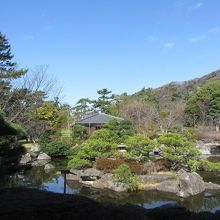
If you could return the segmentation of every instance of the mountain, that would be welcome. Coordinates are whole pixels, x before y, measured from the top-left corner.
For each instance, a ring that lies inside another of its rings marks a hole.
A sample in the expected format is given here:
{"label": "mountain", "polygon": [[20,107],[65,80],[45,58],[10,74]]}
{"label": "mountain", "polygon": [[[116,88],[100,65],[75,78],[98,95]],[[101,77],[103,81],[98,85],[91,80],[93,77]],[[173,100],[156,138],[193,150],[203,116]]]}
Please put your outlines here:
{"label": "mountain", "polygon": [[[181,131],[186,126],[208,126],[212,123],[217,124],[216,116],[220,110],[220,97],[216,95],[213,100],[209,96],[209,104],[206,99],[207,95],[203,94],[201,102],[196,103],[199,105],[195,111],[195,114],[185,110],[187,110],[189,106],[188,101],[192,96],[195,97],[199,88],[203,87],[211,82],[220,80],[220,70],[218,70],[199,78],[182,82],[172,82],[163,86],[154,89],[150,88],[144,88],[132,95],[128,95],[125,93],[119,96],[119,103],[115,105],[111,106],[110,113],[117,116],[130,119],[134,124],[137,132],[152,135],[156,132],[177,131]],[[215,113],[215,118],[212,117],[212,122],[210,118],[213,109]],[[211,95],[218,93],[218,82],[216,87],[215,85],[216,92]],[[189,107],[195,109],[195,105]],[[219,122],[220,120],[220,114],[219,116]]]}
{"label": "mountain", "polygon": [[169,103],[176,102],[181,102],[187,100],[191,95],[195,93],[198,88],[210,82],[220,79],[220,70],[218,70],[200,78],[196,78],[192,80],[181,82],[172,82],[155,89],[144,89],[130,96],[131,99],[141,99],[152,102],[156,102],[162,107],[166,107],[171,104]]}

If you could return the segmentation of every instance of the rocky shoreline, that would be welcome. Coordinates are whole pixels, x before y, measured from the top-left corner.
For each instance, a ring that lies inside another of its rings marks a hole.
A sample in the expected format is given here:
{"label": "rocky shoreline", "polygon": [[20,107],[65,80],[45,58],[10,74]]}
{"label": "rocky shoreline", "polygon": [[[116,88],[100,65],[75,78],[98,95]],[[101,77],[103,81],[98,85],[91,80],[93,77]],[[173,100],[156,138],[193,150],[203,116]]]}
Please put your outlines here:
{"label": "rocky shoreline", "polygon": [[[177,172],[157,172],[139,176],[138,185],[137,190],[152,191],[156,191],[160,192],[169,193],[181,198],[186,198],[197,195],[204,192],[220,192],[220,185],[209,182],[204,182],[203,178],[199,174],[195,172],[191,173],[181,170]],[[69,173],[65,176],[68,181],[78,181],[83,184],[94,188],[101,189],[108,189],[112,190],[116,192],[125,192],[129,190],[121,183],[115,183],[113,180],[113,175],[110,173],[105,173],[101,171],[94,168],[88,168],[90,169],[81,170],[71,169]],[[40,152],[38,147],[35,147],[31,149],[30,153],[25,154],[21,159],[20,164],[23,165],[29,164],[32,166],[44,166],[45,172],[49,172],[55,168],[52,164],[50,164],[51,157],[44,153]]]}
{"label": "rocky shoreline", "polygon": [[[204,182],[203,178],[198,174],[194,172],[193,173],[189,173],[183,170],[178,171],[180,172],[163,172],[155,173],[144,175],[140,175],[139,178],[138,190],[151,191],[156,191],[168,193],[173,194],[177,196],[182,198],[186,198],[197,195],[204,192],[211,192],[216,191],[220,192],[220,185],[209,182]],[[118,192],[124,192],[129,190],[121,184],[113,182],[112,173],[107,173],[105,174],[101,171],[97,170],[93,168],[90,168],[85,170],[78,170],[72,169],[66,177],[68,181],[78,181],[88,186],[99,189],[109,189]]]}

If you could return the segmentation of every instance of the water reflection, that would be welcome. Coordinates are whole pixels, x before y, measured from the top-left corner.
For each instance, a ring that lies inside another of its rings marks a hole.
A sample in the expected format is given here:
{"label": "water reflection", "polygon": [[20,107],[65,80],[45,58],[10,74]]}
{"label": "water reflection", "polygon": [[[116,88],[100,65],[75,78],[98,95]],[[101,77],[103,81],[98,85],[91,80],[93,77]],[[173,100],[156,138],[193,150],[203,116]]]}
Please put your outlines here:
{"label": "water reflection", "polygon": [[[108,190],[100,190],[87,187],[75,181],[67,181],[67,187],[66,192],[69,194],[75,194],[89,197],[97,200],[102,203],[129,204],[133,204],[141,206],[145,208],[153,208],[167,205],[171,206],[178,205],[185,207],[191,211],[197,212],[202,211],[209,211],[214,212],[220,209],[220,194],[215,194],[207,193],[201,194],[197,196],[186,199],[180,199],[173,195],[155,192],[146,192],[142,191],[129,193],[118,193]],[[59,193],[63,193],[64,179],[58,172],[62,169],[66,168],[66,161],[60,160],[56,160],[51,163],[57,168],[47,173],[45,172],[44,167],[33,167],[24,171],[24,172],[9,176],[5,177],[0,180],[0,187],[6,187],[25,186]],[[211,181],[216,183],[220,183],[220,172],[211,173],[209,172],[200,173],[206,181]]]}

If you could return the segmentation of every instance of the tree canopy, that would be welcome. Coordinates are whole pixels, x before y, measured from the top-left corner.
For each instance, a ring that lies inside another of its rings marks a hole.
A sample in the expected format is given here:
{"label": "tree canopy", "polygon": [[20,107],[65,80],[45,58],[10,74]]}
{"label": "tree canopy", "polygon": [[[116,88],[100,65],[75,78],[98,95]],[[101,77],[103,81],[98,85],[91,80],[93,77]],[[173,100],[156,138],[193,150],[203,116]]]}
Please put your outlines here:
{"label": "tree canopy", "polygon": [[16,70],[16,63],[12,61],[14,55],[11,54],[11,47],[5,35],[3,35],[0,31],[0,79],[5,79],[16,78],[26,74],[27,70]]}
{"label": "tree canopy", "polygon": [[186,107],[185,111],[187,115],[187,121],[189,125],[193,125],[193,126],[199,123],[204,125],[208,125],[211,123],[215,125],[219,124],[220,116],[220,95],[219,97],[220,91],[220,80],[218,80],[209,83],[198,89],[195,95],[191,96],[188,101]]}

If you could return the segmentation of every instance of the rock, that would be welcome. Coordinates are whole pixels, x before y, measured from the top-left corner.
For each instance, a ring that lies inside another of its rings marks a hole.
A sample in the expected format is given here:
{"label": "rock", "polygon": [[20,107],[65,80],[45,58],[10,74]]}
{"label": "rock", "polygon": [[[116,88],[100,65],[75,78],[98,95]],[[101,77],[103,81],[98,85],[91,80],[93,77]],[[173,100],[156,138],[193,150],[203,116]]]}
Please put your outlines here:
{"label": "rock", "polygon": [[139,184],[138,188],[141,190],[148,191],[156,191],[157,189],[157,185],[158,187],[159,183],[143,183]]}
{"label": "rock", "polygon": [[83,172],[83,170],[72,169],[71,168],[70,173],[76,175],[81,176]]}
{"label": "rock", "polygon": [[193,173],[189,173],[183,170],[180,170],[177,174],[179,181],[179,190],[177,194],[179,196],[183,198],[187,198],[187,197],[196,195],[205,191],[205,184],[201,176],[198,174],[194,172]]}
{"label": "rock", "polygon": [[97,180],[93,185],[94,187],[97,186],[99,187],[97,188],[105,188],[118,192],[124,192],[128,190],[128,189],[121,184],[119,183],[115,183],[113,180],[113,175],[111,174],[106,174],[102,176],[101,179]]}
{"label": "rock", "polygon": [[211,154],[210,149],[209,147],[205,145],[202,141],[197,141],[197,144],[196,148],[200,151],[202,155],[210,155]]}
{"label": "rock", "polygon": [[205,190],[208,191],[220,191],[220,185],[209,182],[205,182]]}
{"label": "rock", "polygon": [[36,160],[32,162],[32,166],[44,166],[51,161],[49,160]]}
{"label": "rock", "polygon": [[67,180],[72,181],[81,181],[82,179],[81,180],[80,176],[72,174],[67,174],[66,177]]}
{"label": "rock", "polygon": [[37,158],[37,160],[51,160],[51,157],[45,153],[40,153]]}
{"label": "rock", "polygon": [[141,183],[139,187],[144,190],[146,191],[150,191],[152,190],[176,194],[178,192],[179,188],[177,177],[175,173],[166,173],[168,174],[162,173],[157,173],[153,174],[145,175],[140,176],[140,179]]}
{"label": "rock", "polygon": [[156,190],[162,192],[177,194],[179,191],[179,185],[178,181],[172,180],[167,180],[169,181],[165,181],[161,183],[157,186],[156,185]]}
{"label": "rock", "polygon": [[38,153],[34,152],[29,151],[31,152],[30,153],[31,157],[35,157],[34,158],[38,157]]}
{"label": "rock", "polygon": [[210,143],[206,143],[205,145],[209,150],[211,154],[216,154],[220,152],[220,143],[216,142],[212,142]]}
{"label": "rock", "polygon": [[22,157],[20,161],[20,164],[23,165],[24,165],[31,162],[32,159],[30,154],[28,153],[24,154],[26,155],[22,155]]}
{"label": "rock", "polygon": [[80,178],[81,177],[83,181],[94,181],[99,179],[105,174],[101,171],[97,170],[93,168],[88,168],[90,169],[86,169],[85,171],[80,174]]}
{"label": "rock", "polygon": [[92,185],[92,187],[99,189],[102,189],[107,188],[105,184],[104,185],[103,181],[97,180],[98,181],[94,181]]}
{"label": "rock", "polygon": [[53,165],[48,163],[48,164],[45,165],[44,170],[46,171],[50,171],[54,169],[55,169],[55,165],[54,167]]}
{"label": "rock", "polygon": [[71,169],[69,174],[66,175],[67,179],[67,180],[72,181],[82,181],[81,175],[83,174],[83,170]]}
{"label": "rock", "polygon": [[145,175],[140,176],[141,183],[142,182],[148,182],[155,183],[159,183],[166,180],[176,179],[176,177],[177,179],[176,174],[164,174],[157,173],[153,174]]}
{"label": "rock", "polygon": [[108,174],[103,175],[101,178],[95,181],[82,181],[82,183],[90,186],[95,188],[102,189],[108,189],[118,192],[123,192],[127,191],[127,187],[126,189],[122,184],[118,184],[114,182],[112,177],[113,175],[108,173]]}
{"label": "rock", "polygon": [[107,188],[114,191],[119,192],[126,192],[128,189],[122,185],[123,184],[113,182],[113,180],[110,180],[108,183],[108,187]]}
{"label": "rock", "polygon": [[103,172],[93,168],[89,168],[89,169],[84,170],[83,174],[80,175],[83,176],[81,175],[95,176],[100,178],[105,174]]}
{"label": "rock", "polygon": [[205,183],[200,175],[194,172],[195,173],[189,173],[183,170],[180,170],[179,172],[171,174],[158,173],[140,176],[140,181],[139,188],[143,190],[148,191],[155,190],[155,191],[171,193],[183,198],[188,198],[186,197],[194,196],[205,191],[216,191],[216,190],[220,191],[220,185],[215,184],[211,183]]}
{"label": "rock", "polygon": [[36,153],[40,152],[40,149],[38,145],[33,145],[35,146],[32,146],[30,151],[34,153]]}

